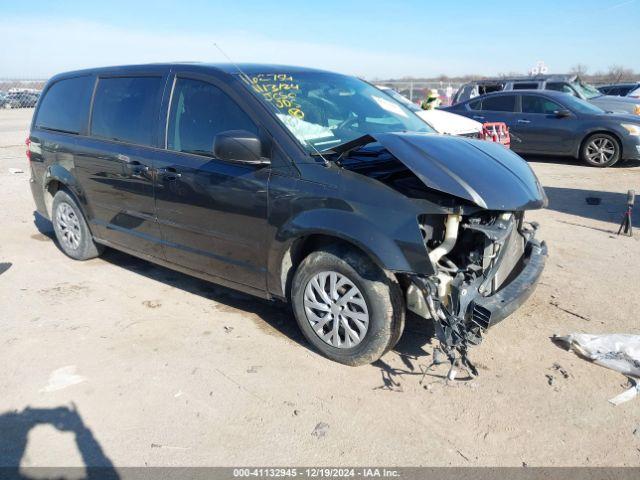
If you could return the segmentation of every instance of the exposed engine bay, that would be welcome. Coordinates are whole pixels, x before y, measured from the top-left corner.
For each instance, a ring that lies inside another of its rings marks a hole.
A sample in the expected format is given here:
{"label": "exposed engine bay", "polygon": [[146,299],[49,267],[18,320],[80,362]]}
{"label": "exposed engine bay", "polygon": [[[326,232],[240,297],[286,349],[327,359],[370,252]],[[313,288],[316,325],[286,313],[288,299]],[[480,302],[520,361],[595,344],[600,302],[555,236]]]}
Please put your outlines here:
{"label": "exposed engine bay", "polygon": [[436,270],[435,276],[413,276],[412,281],[413,285],[408,288],[408,308],[421,316],[432,319],[441,350],[446,354],[452,365],[451,376],[459,362],[474,376],[478,373],[468,357],[468,346],[480,343],[482,334],[492,323],[492,312],[484,307],[478,300],[493,296],[522,272],[527,260],[525,248],[534,235],[537,225],[523,223],[523,212],[483,212],[475,215],[467,216],[452,214],[445,217],[443,228],[439,231],[426,224],[420,224],[430,259]]}

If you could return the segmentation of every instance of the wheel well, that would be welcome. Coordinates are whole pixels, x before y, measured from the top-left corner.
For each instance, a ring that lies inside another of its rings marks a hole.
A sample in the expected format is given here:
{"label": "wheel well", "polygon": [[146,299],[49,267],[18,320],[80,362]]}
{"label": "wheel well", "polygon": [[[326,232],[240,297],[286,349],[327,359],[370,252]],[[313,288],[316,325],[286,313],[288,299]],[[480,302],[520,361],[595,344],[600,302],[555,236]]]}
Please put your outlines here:
{"label": "wheel well", "polygon": [[45,186],[44,196],[44,200],[46,211],[50,218],[52,218],[52,207],[53,199],[58,190],[62,189],[67,187],[63,183],[57,180],[52,180]]}
{"label": "wheel well", "polygon": [[615,133],[611,131],[603,130],[598,130],[589,133],[585,137],[580,144],[578,155],[579,159],[581,157],[583,148],[588,139],[597,134],[605,134],[610,136],[614,138],[618,145],[620,152],[621,159],[623,154],[622,147],[622,142],[619,136]]}
{"label": "wheel well", "polygon": [[282,292],[288,298],[292,280],[298,265],[311,253],[329,245],[340,245],[356,251],[372,261],[382,269],[385,268],[378,261],[357,245],[341,238],[323,234],[313,234],[296,239],[285,253],[282,259],[280,272]]}

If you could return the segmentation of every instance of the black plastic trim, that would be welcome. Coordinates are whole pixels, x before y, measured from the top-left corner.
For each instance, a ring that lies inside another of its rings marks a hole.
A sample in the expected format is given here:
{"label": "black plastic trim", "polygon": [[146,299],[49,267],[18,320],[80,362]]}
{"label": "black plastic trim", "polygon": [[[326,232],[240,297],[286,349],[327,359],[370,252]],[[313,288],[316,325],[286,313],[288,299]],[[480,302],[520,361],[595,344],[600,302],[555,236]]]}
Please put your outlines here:
{"label": "black plastic trim", "polygon": [[478,297],[471,306],[472,318],[474,308],[479,306],[485,323],[487,312],[489,315],[488,326],[490,327],[505,319],[526,302],[526,301],[534,291],[539,280],[545,265],[547,253],[547,247],[545,242],[540,242],[537,240],[531,240],[525,250],[528,254],[525,266],[519,275],[506,286],[493,295],[488,297]]}

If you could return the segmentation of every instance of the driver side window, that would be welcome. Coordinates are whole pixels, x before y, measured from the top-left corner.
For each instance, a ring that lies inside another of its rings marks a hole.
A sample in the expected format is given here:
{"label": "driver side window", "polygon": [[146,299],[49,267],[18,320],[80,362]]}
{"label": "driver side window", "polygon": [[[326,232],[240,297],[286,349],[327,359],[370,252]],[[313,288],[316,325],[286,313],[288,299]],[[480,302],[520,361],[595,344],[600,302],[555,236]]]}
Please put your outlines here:
{"label": "driver side window", "polygon": [[222,132],[232,130],[244,130],[258,135],[258,127],[232,99],[216,86],[200,80],[177,78],[175,84],[170,109],[167,136],[167,148],[175,151],[206,155],[213,155],[213,140],[216,135]]}
{"label": "driver side window", "polygon": [[551,115],[558,111],[564,109],[560,105],[544,97],[535,95],[522,95],[522,112],[525,113],[540,114]]}

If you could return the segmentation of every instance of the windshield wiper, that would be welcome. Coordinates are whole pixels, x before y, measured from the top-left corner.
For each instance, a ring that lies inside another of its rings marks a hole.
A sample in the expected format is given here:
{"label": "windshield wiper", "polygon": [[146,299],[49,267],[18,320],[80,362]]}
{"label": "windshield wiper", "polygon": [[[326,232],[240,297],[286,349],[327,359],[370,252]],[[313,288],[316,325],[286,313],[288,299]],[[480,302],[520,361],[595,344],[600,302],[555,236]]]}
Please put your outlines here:
{"label": "windshield wiper", "polygon": [[337,154],[342,155],[354,149],[376,141],[372,136],[366,134],[352,140],[333,146],[327,149],[320,152],[322,154],[329,154],[327,155]]}

